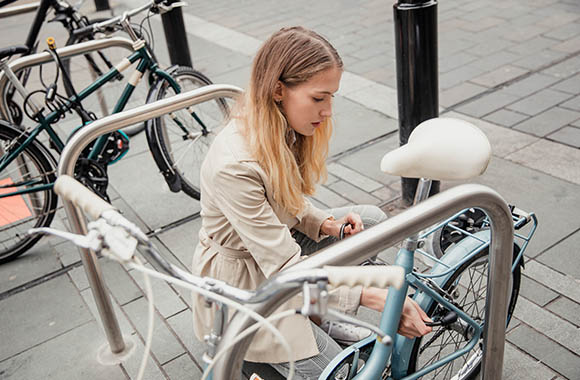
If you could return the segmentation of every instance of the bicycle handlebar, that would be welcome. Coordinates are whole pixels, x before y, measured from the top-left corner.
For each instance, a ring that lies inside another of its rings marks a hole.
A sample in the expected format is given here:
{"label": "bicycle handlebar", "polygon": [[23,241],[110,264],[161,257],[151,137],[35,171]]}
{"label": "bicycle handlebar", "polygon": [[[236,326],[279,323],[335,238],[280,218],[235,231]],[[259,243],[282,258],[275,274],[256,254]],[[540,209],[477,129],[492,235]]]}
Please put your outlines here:
{"label": "bicycle handlebar", "polygon": [[367,287],[371,286],[383,288],[392,286],[398,289],[403,285],[404,279],[404,269],[399,266],[390,266],[379,265],[375,266],[350,266],[346,267],[330,266],[324,266],[323,268],[328,274],[328,281],[330,285],[337,286],[345,285],[352,287],[357,285],[361,285]]}
{"label": "bicycle handlebar", "polygon": [[73,202],[76,206],[80,207],[83,211],[94,219],[98,219],[106,211],[111,210],[115,210],[115,208],[72,177],[65,175],[61,175],[56,181],[54,187],[54,192],[66,200]]}

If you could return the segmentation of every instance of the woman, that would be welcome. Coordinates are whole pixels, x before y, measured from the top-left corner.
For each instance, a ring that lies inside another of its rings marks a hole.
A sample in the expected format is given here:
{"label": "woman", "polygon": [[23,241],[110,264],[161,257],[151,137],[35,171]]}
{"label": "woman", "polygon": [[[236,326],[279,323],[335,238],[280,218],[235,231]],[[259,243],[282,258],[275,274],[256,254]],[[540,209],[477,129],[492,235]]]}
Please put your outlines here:
{"label": "woman", "polygon": [[[301,27],[283,28],[271,36],[259,50],[253,64],[249,89],[240,101],[231,121],[216,138],[201,168],[201,206],[202,224],[199,243],[194,254],[193,271],[196,275],[213,277],[245,289],[254,289],[269,277],[300,260],[301,256],[311,253],[337,240],[342,224],[349,223],[344,232],[347,237],[385,219],[384,213],[374,206],[357,206],[326,211],[315,208],[305,197],[314,194],[316,184],[326,179],[326,161],[331,131],[332,97],[338,90],[343,68],[341,58],[329,42],[316,33]],[[327,363],[342,350],[321,328],[303,316],[296,315],[280,321],[277,326],[293,348],[298,379],[317,378]],[[355,313],[360,304],[382,312],[387,291],[383,289],[342,287],[334,291],[331,297],[332,306],[348,313]],[[268,331],[260,330],[256,335],[246,356],[247,361],[270,363],[281,373],[286,375],[288,358],[281,346]],[[432,330],[423,323],[430,319],[410,298],[406,303],[398,332],[409,337],[421,336]],[[199,338],[208,333],[213,321],[213,311],[205,307],[203,298],[196,296],[194,307],[195,332]],[[295,299],[281,306],[280,310],[299,307]]]}

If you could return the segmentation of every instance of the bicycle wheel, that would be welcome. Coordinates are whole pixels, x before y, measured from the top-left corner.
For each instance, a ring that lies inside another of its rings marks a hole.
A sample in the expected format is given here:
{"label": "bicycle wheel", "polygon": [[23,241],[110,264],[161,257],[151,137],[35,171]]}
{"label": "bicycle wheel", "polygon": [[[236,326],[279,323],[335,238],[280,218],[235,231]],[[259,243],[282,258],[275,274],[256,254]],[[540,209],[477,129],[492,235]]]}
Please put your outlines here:
{"label": "bicycle wheel", "polygon": [[[181,190],[195,199],[200,199],[199,186],[199,173],[202,162],[214,138],[224,125],[229,114],[229,109],[225,99],[221,98],[215,100],[204,102],[193,107],[175,112],[153,120],[152,140],[149,144],[162,155],[163,159],[179,178],[181,182]],[[171,74],[179,85],[182,93],[211,84],[210,80],[201,73],[189,67],[177,67]],[[168,81],[163,80],[159,85],[152,99],[159,100],[176,95],[176,91],[171,87]]]}
{"label": "bicycle wheel", "polygon": [[[32,228],[49,226],[54,217],[57,206],[57,196],[51,189],[24,194],[0,198],[0,264],[12,260],[29,249],[40,239],[41,235],[27,236],[28,229]],[[0,194],[6,194],[44,184],[54,183],[56,177],[56,163],[45,147],[33,140],[0,174]],[[14,150],[25,135],[4,123],[0,121],[0,152],[4,158],[9,152]]]}
{"label": "bicycle wheel", "polygon": [[[459,267],[442,288],[453,296],[455,302],[460,305],[462,309],[476,321],[484,322],[487,290],[487,279],[489,250],[486,248]],[[434,327],[431,333],[415,340],[409,362],[409,374],[414,372],[465,346],[469,340],[469,327],[458,318],[457,321],[445,327]],[[483,336],[479,343],[469,352],[425,375],[421,379],[452,379],[457,380],[474,379],[481,369]],[[521,273],[521,268],[519,264],[511,274],[510,285],[510,297],[508,309],[508,324],[513,313],[519,292]],[[435,319],[440,316],[445,315],[446,311],[436,302],[427,311],[428,316]],[[518,247],[514,245],[514,258],[517,257]]]}
{"label": "bicycle wheel", "polygon": [[[129,50],[117,47],[112,47],[107,49],[69,58],[63,60],[63,65],[70,77],[77,92],[85,88],[116,65],[131,53]],[[99,118],[109,115],[113,112],[115,105],[120,98],[128,79],[125,75],[126,71],[113,80],[109,82],[88,97],[82,102],[83,106],[92,112]],[[133,92],[125,109],[145,104],[148,91],[147,80],[141,80]],[[144,130],[144,124],[140,123],[123,129],[127,135],[133,136]],[[65,46],[96,39],[93,37],[78,38],[71,34]],[[89,20],[89,25],[109,20],[106,18],[96,18]],[[73,95],[73,90],[65,85],[65,91],[68,97]],[[130,39],[124,32],[119,31],[121,37]]]}

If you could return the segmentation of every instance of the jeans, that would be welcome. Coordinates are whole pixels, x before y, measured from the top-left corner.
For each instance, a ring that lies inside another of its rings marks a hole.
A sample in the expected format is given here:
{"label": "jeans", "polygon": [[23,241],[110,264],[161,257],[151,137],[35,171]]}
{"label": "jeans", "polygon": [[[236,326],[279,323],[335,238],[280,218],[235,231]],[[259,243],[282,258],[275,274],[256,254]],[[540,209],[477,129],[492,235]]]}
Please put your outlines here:
{"label": "jeans", "polygon": [[[318,348],[319,354],[313,357],[301,360],[295,362],[295,374],[294,379],[299,380],[316,380],[322,373],[324,369],[334,357],[338,355],[342,350],[339,344],[334,341],[328,334],[319,328],[316,324],[312,323],[312,327]],[[383,211],[376,206],[366,205],[357,205],[326,210],[337,219],[341,218],[349,212],[353,212],[360,215],[363,222],[364,227],[368,228],[383,221],[387,218]],[[296,231],[293,236],[302,249],[302,255],[309,255],[339,240],[335,237],[328,237],[319,242],[316,242],[300,232]],[[287,376],[289,368],[289,363],[280,363],[276,364],[269,364],[282,375]],[[348,365],[341,370],[348,371]]]}

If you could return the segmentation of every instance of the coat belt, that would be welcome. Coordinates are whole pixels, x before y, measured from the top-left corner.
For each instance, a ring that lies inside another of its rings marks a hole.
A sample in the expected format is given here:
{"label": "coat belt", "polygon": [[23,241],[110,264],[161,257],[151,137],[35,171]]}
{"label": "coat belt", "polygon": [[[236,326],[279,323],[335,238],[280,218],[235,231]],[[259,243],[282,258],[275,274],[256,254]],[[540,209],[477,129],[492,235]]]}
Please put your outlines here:
{"label": "coat belt", "polygon": [[252,257],[249,251],[245,250],[241,250],[229,248],[221,245],[216,242],[210,237],[206,233],[203,228],[200,231],[200,238],[206,242],[209,243],[210,247],[219,253],[227,257],[237,259],[247,259]]}

